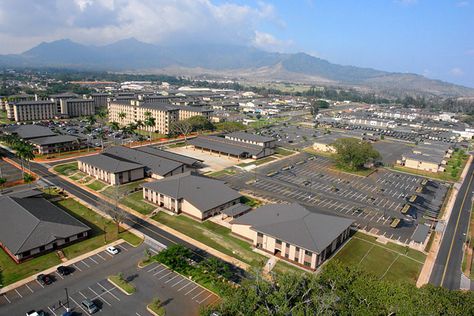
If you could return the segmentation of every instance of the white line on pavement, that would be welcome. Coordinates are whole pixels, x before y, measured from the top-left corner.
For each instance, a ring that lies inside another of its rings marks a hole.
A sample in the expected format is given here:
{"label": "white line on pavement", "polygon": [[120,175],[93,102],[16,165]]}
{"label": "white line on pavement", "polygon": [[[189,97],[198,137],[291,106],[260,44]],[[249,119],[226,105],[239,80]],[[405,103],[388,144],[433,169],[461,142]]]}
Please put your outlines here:
{"label": "white line on pavement", "polygon": [[203,290],[193,297],[192,298],[193,300],[199,296],[201,294],[207,290],[205,290],[203,288]]}
{"label": "white line on pavement", "polygon": [[[109,294],[115,298],[116,300],[120,301],[120,299],[110,291],[107,293]],[[98,283],[97,283],[104,291],[108,291],[102,284]]]}
{"label": "white line on pavement", "polygon": [[186,293],[184,294],[187,295],[192,292],[192,291],[198,287],[198,285],[196,285],[196,286]]}
{"label": "white line on pavement", "polygon": [[17,289],[15,289],[15,290],[18,295],[19,296],[21,297],[19,298],[23,298],[23,296],[19,293]]}
{"label": "white line on pavement", "polygon": [[176,275],[170,279],[166,281],[165,280],[165,284],[166,284],[178,277],[178,275]]}
{"label": "white line on pavement", "polygon": [[30,285],[26,284],[25,285],[30,291],[31,293],[35,292],[28,286]]}

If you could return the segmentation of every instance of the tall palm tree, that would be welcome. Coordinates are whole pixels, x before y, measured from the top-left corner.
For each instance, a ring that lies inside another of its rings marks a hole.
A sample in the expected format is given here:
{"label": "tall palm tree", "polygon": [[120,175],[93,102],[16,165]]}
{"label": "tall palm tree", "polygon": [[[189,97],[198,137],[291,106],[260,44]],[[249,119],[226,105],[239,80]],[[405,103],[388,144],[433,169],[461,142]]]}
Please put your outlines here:
{"label": "tall palm tree", "polygon": [[28,168],[30,171],[30,161],[35,158],[35,154],[34,153],[35,147],[32,145],[28,143],[22,142],[16,148],[16,154],[19,159],[20,159],[22,168],[22,174],[24,178],[24,162],[28,162]]}
{"label": "tall palm tree", "polygon": [[123,126],[123,122],[126,117],[127,116],[125,112],[119,112],[118,114],[118,118],[119,118]]}
{"label": "tall palm tree", "polygon": [[147,127],[149,127],[149,136],[150,142],[152,138],[151,137],[152,128],[154,127],[156,123],[156,119],[152,116],[151,112],[148,111],[144,113],[146,118],[145,117],[144,125]]}
{"label": "tall palm tree", "polygon": [[102,128],[98,131],[97,135],[99,138],[101,143],[101,147],[102,151],[104,149],[104,145],[103,141],[105,137],[105,133],[106,134],[103,128]]}
{"label": "tall palm tree", "polygon": [[116,131],[120,129],[120,127],[118,123],[114,121],[113,121],[109,123],[110,128],[114,131]]}
{"label": "tall palm tree", "polygon": [[91,127],[94,126],[97,121],[96,117],[92,115],[90,117],[89,115],[86,119],[89,127],[90,125]]}

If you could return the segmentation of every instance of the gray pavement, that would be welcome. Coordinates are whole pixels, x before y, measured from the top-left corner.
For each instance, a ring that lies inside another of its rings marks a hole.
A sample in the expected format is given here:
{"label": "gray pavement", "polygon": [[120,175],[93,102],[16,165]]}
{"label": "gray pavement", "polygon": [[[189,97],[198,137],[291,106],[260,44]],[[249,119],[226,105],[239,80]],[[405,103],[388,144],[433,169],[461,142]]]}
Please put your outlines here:
{"label": "gray pavement", "polygon": [[453,207],[451,215],[446,226],[438,253],[429,282],[438,286],[442,286],[451,289],[460,289],[461,283],[461,269],[463,254],[463,245],[465,241],[472,207],[472,200],[474,192],[474,164],[471,164]]}

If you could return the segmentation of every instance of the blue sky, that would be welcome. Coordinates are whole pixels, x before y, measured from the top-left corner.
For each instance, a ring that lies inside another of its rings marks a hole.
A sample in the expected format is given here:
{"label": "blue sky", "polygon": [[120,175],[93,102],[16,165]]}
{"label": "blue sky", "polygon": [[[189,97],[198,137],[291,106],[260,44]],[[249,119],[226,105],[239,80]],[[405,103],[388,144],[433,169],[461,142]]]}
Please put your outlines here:
{"label": "blue sky", "polygon": [[429,77],[474,87],[474,0],[231,0],[7,0],[0,0],[0,53],[19,53],[42,42],[68,38],[81,43],[99,45],[130,37],[152,43],[160,43],[195,40],[203,42],[211,39],[215,42],[250,45],[272,51],[294,52],[301,51],[338,63],[369,67],[391,71],[419,73]]}

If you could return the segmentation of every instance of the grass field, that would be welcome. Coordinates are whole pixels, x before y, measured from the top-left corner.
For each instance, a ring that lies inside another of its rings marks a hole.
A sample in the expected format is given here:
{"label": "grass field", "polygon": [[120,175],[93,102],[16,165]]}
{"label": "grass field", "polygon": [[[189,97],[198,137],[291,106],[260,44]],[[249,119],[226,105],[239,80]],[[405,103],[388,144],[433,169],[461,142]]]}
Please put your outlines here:
{"label": "grass field", "polygon": [[57,172],[63,175],[68,176],[69,176],[73,174],[78,171],[78,169],[77,162],[70,162],[72,163],[61,164],[54,167],[53,169]]}
{"label": "grass field", "polygon": [[128,282],[125,280],[119,275],[113,275],[108,277],[109,281],[113,283],[114,285],[119,287],[124,291],[129,294],[131,294],[135,293],[136,289],[130,282]]}
{"label": "grass field", "polygon": [[[151,132],[151,136],[152,140],[160,139],[165,138],[166,138],[166,135],[164,134],[159,133]],[[150,136],[150,132],[149,132],[142,130],[135,130],[136,133],[140,135],[146,136],[146,137]]]}
{"label": "grass field", "polygon": [[128,194],[132,191],[133,191],[137,188],[139,188],[141,184],[145,183],[145,181],[141,180],[143,181],[137,181],[130,183],[118,186],[111,186],[100,193],[104,195],[107,197],[112,198],[116,197],[118,192],[119,197]]}
{"label": "grass field", "polygon": [[280,147],[277,147],[275,150],[275,154],[277,154],[283,156],[288,156],[294,154],[294,152],[290,150]]}
{"label": "grass field", "polygon": [[[66,247],[62,249],[67,258],[70,259],[93,250],[99,247],[116,240],[119,238],[123,238],[133,245],[137,245],[141,243],[141,238],[128,232],[122,232],[118,235],[115,223],[106,219],[72,199],[66,199],[55,203],[66,211],[92,228],[92,231],[89,238]],[[39,257],[31,259],[20,264],[16,264],[3,250],[0,250],[0,284],[3,286],[13,283],[31,275],[38,273],[48,268],[61,263],[61,261],[55,252],[48,253]]]}
{"label": "grass field", "polygon": [[384,245],[377,242],[375,237],[370,236],[360,233],[356,233],[334,257],[334,259],[351,266],[359,266],[366,271],[375,275],[382,279],[393,281],[405,281],[415,284],[426,257],[423,253],[391,243]]}
{"label": "grass field", "polygon": [[142,214],[147,215],[151,213],[156,207],[151,204],[144,201],[143,198],[143,192],[141,191],[137,191],[125,197],[120,200],[120,203],[126,206],[131,208],[136,211]]}
{"label": "grass field", "polygon": [[272,272],[279,274],[286,273],[304,273],[308,272],[304,270],[294,266],[281,260],[279,260],[275,265],[272,270]]}
{"label": "grass field", "polygon": [[236,173],[234,170],[230,169],[224,169],[219,171],[213,172],[206,174],[206,176],[213,177],[217,177],[225,175],[232,175]]}
{"label": "grass field", "polygon": [[87,185],[87,187],[88,187],[93,190],[98,191],[106,187],[108,185],[98,180],[96,180]]}
{"label": "grass field", "polygon": [[247,242],[232,236],[230,229],[221,226],[212,222],[208,221],[201,223],[182,215],[175,216],[171,216],[161,212],[152,218],[153,219],[178,231],[215,249],[230,256],[240,260],[253,266],[261,267],[266,260],[265,257],[252,251],[251,245]]}

